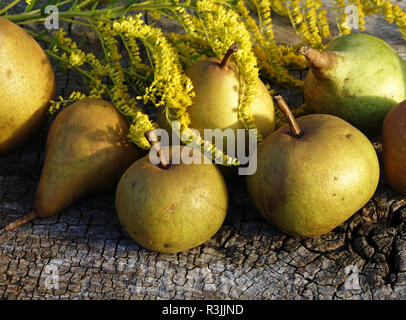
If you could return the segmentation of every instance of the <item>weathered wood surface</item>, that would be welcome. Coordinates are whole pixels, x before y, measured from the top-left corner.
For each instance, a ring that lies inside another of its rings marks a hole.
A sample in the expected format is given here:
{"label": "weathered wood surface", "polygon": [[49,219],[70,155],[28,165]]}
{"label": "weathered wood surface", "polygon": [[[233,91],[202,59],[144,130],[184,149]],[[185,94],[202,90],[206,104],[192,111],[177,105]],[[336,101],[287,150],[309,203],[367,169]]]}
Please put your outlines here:
{"label": "weathered wood surface", "polygon": [[[7,299],[266,299],[406,299],[406,197],[395,192],[382,181],[372,200],[349,220],[324,236],[308,239],[291,238],[266,222],[254,207],[247,194],[244,176],[229,184],[230,204],[226,220],[219,232],[203,245],[179,254],[158,254],[141,248],[124,231],[115,213],[114,192],[89,196],[74,204],[59,216],[30,223],[13,232],[0,234],[0,298]],[[47,127],[37,137],[20,151],[0,157],[0,227],[30,211],[44,158],[44,149]],[[396,28],[385,23],[381,18],[368,20],[368,31],[389,41],[398,52],[406,54],[406,45]],[[81,85],[74,75],[57,73],[58,92],[65,95]],[[295,41],[295,37],[285,19],[275,18],[279,39]],[[59,276],[58,288],[46,287],[51,271],[57,271]],[[292,104],[301,102],[302,97],[283,91]],[[376,148],[380,153],[380,143],[375,142]]]}

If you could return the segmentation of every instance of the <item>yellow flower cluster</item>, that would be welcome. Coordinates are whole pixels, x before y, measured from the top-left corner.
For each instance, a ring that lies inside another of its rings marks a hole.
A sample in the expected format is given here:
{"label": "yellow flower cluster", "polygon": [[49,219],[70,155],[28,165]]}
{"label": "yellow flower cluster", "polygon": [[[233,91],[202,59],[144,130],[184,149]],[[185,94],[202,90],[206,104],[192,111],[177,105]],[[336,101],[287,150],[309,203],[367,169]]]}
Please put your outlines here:
{"label": "yellow flower cluster", "polygon": [[[288,123],[287,122],[285,115],[278,109],[275,110],[276,128],[279,128]],[[305,104],[303,104],[298,107],[291,110],[295,118],[297,118],[305,115],[308,114],[308,113],[305,108]]]}
{"label": "yellow flower cluster", "polygon": [[310,45],[314,45],[311,40],[311,35],[308,29],[308,28],[305,17],[302,12],[301,7],[301,1],[299,0],[292,0],[290,1],[286,1],[286,6],[292,25],[295,30],[297,35],[302,38],[302,40]]}
{"label": "yellow flower cluster", "polygon": [[[87,77],[87,82],[90,98],[101,98],[105,95],[108,95],[115,106],[120,112],[127,116],[131,124],[129,136],[131,141],[138,145],[141,148],[146,149],[150,147],[149,143],[145,138],[144,133],[149,130],[156,128],[150,121],[148,116],[137,106],[137,102],[128,92],[128,88],[125,83],[126,79],[120,62],[121,56],[118,50],[118,43],[115,37],[117,34],[113,29],[111,24],[100,21],[97,26],[93,26],[98,34],[105,52],[106,63],[102,63],[93,53],[85,53],[77,47],[77,45],[71,38],[67,37],[65,32],[61,29],[55,33],[55,38],[58,42],[59,48],[63,48],[66,52],[60,55],[60,59],[65,59],[68,67],[73,67]],[[79,100],[86,96],[83,94],[73,93],[68,100],[62,100],[52,105],[51,110],[53,111],[70,102]],[[101,80],[105,75],[109,77],[113,84],[110,88]],[[86,63],[90,66],[90,70],[86,71],[80,68],[78,68]],[[58,53],[57,47],[54,47],[54,54]],[[68,59],[66,51],[69,55]]]}
{"label": "yellow flower cluster", "polygon": [[[317,14],[317,18],[320,31],[320,36],[321,34],[322,38],[326,38],[328,37],[330,33],[330,29],[327,18],[327,11],[324,9],[320,9]],[[320,2],[322,1],[320,0],[319,0]]]}
{"label": "yellow flower cluster", "polygon": [[186,67],[190,66],[198,60],[203,59],[207,57],[212,55],[212,51],[206,39],[201,37],[196,37],[195,35],[189,34],[170,33],[166,35],[167,39],[175,49],[183,66]]}
{"label": "yellow flower cluster", "polygon": [[[252,18],[248,9],[244,1],[239,0],[236,6],[236,10],[238,11],[251,35],[251,41],[254,47],[254,51],[256,56],[263,71],[265,71],[270,79],[276,83],[284,86],[301,87],[302,85],[302,81],[298,80],[290,75],[284,63],[287,62],[282,56],[279,48],[275,41],[273,32],[270,8],[270,4],[267,0],[260,3],[256,1],[252,3],[257,9],[259,20],[259,27],[256,21]],[[292,50],[289,55],[292,60],[303,59],[297,55]]]}
{"label": "yellow flower cluster", "polygon": [[280,54],[280,58],[282,63],[285,68],[290,69],[302,70],[309,66],[308,65],[306,58],[302,55],[297,53],[298,51],[298,47],[280,45],[278,47]]}
{"label": "yellow flower cluster", "polygon": [[365,16],[370,16],[370,15],[379,13],[379,8],[374,5],[370,0],[360,0],[361,4],[362,10]]}
{"label": "yellow flower cluster", "polygon": [[288,13],[284,5],[282,0],[270,0],[270,4],[273,11],[274,11],[279,15],[283,16],[288,17]]}
{"label": "yellow flower cluster", "polygon": [[[230,46],[234,43],[239,44],[240,50],[234,54],[234,58],[238,66],[240,73],[240,101],[238,109],[239,119],[247,130],[256,128],[255,122],[252,115],[251,107],[257,88],[258,71],[257,62],[250,39],[250,35],[245,26],[239,19],[238,15],[235,11],[227,9],[225,6],[219,5],[216,1],[208,0],[197,1],[197,11],[201,19],[202,27],[207,37],[210,46],[218,58],[222,58]],[[257,140],[262,141],[262,137],[258,134]]]}
{"label": "yellow flower cluster", "polygon": [[128,38],[139,38],[145,45],[150,54],[154,67],[154,79],[150,85],[146,89],[145,93],[142,97],[144,103],[152,102],[157,107],[164,106],[169,120],[180,120],[182,128],[186,128],[190,122],[186,108],[191,105],[192,91],[193,88],[190,80],[183,73],[176,54],[162,33],[160,29],[144,24],[139,15],[135,17],[128,17],[122,18],[114,23],[113,27],[115,31],[125,35]]}
{"label": "yellow flower cluster", "polygon": [[346,6],[346,1],[344,0],[335,0],[335,10],[338,28],[341,34],[347,34],[351,33],[351,29],[348,23],[349,18],[348,14],[345,10]]}
{"label": "yellow flower cluster", "polygon": [[152,10],[149,12],[152,18],[156,20],[159,20],[161,17],[161,12],[157,10]]}
{"label": "yellow flower cluster", "polygon": [[[152,82],[146,89],[144,94],[139,97],[145,104],[149,102],[153,103],[157,108],[163,108],[167,119],[170,124],[175,120],[179,121],[179,128],[180,133],[190,137],[190,142],[207,154],[215,157],[217,161],[220,161],[225,164],[238,164],[237,160],[228,157],[218,150],[210,143],[204,141],[201,137],[196,135],[188,126],[190,121],[187,109],[191,104],[194,93],[191,81],[183,72],[175,50],[163,35],[160,29],[144,24],[139,15],[135,17],[124,17],[113,23],[113,30],[127,38],[136,38],[141,40],[148,51],[154,66],[154,78]],[[131,128],[135,130],[139,120],[136,120]]]}
{"label": "yellow flower cluster", "polygon": [[[138,106],[136,99],[128,93],[127,79],[120,62],[121,56],[119,49],[118,42],[116,38],[119,34],[124,34],[123,40],[130,38],[128,32],[123,31],[126,27],[131,29],[134,25],[129,21],[122,19],[123,27],[118,22],[110,23],[99,22],[97,29],[102,36],[101,39],[104,49],[107,61],[109,62],[106,66],[106,71],[113,83],[110,93],[110,97],[115,107],[130,119],[131,123],[129,133],[130,140],[142,148],[147,149],[151,146],[145,137],[145,132],[154,129],[156,126],[152,124],[148,117]],[[133,47],[131,53],[134,63],[141,60],[135,56],[137,52]],[[139,24],[143,23],[139,14],[136,18],[131,17],[132,20]],[[131,46],[135,45],[132,42]]]}
{"label": "yellow flower cluster", "polygon": [[[130,140],[146,150],[150,146],[143,133],[156,127],[139,106],[141,99],[144,104],[153,104],[164,112],[169,123],[179,120],[181,133],[190,137],[190,141],[217,160],[222,160],[224,164],[238,164],[237,160],[227,156],[189,129],[190,118],[187,112],[194,94],[192,83],[183,72],[183,68],[207,56],[222,58],[231,44],[238,43],[240,50],[232,57],[240,69],[240,100],[237,114],[247,130],[257,128],[250,109],[256,93],[256,82],[261,69],[261,77],[271,81],[271,83],[301,90],[304,82],[289,74],[290,69],[301,70],[307,67],[306,59],[297,52],[298,47],[280,45],[276,42],[272,23],[271,8],[279,14],[290,17],[293,28],[304,43],[319,49],[325,49],[324,43],[330,32],[326,11],[321,0],[176,0],[149,0],[142,4],[154,20],[164,16],[175,20],[183,26],[185,33],[172,33],[164,35],[160,29],[145,24],[140,13],[134,16],[124,15],[118,19],[108,9],[86,17],[86,24],[97,33],[104,53],[104,57],[98,58],[92,53],[83,52],[65,33],[62,29],[56,32],[50,49],[44,50],[52,57],[67,67],[77,69],[84,77],[88,93],[72,92],[67,100],[61,97],[51,103],[50,112],[54,112],[69,103],[88,97],[109,98],[119,111],[127,117],[130,123]],[[380,12],[389,23],[396,23],[406,40],[406,13],[390,0],[335,0],[335,12],[337,25],[342,35],[350,32],[347,6],[352,3],[357,8],[359,27],[365,31],[365,16]],[[140,53],[140,42],[147,53],[149,61],[144,63]],[[277,110],[277,126],[287,122]],[[304,105],[292,111],[297,115],[304,115]],[[128,59],[122,59],[120,45],[125,47]],[[267,82],[268,91],[274,93]],[[258,142],[263,138],[258,134]]]}
{"label": "yellow flower cluster", "polygon": [[[329,35],[329,27],[326,16],[326,10],[322,5],[321,0],[272,0],[271,6],[280,14],[282,5],[287,12],[289,16],[297,34],[301,37],[303,41],[310,45],[322,48],[324,47],[320,41],[319,36],[323,39]],[[336,17],[337,26],[341,34],[347,34],[351,32],[349,24],[349,15],[346,9],[350,4],[356,6],[358,17],[358,27],[361,31],[365,31],[365,17],[369,15],[381,13],[384,18],[390,23],[396,23],[405,40],[406,38],[406,13],[398,4],[394,4],[392,0],[335,0],[334,12]],[[281,14],[286,15],[283,11]]]}
{"label": "yellow flower cluster", "polygon": [[85,54],[81,51],[74,51],[76,52],[72,52],[69,58],[69,61],[70,65],[74,67],[83,65],[85,62]]}
{"label": "yellow flower cluster", "polygon": [[328,36],[330,32],[325,9],[323,9],[321,0],[282,0],[286,6],[289,17],[294,28],[299,37],[307,44],[313,47],[321,49],[324,48],[322,40]]}
{"label": "yellow flower cluster", "polygon": [[[175,14],[178,18],[181,23],[186,33],[187,34],[191,35],[198,36],[198,31],[197,33],[196,27],[199,23],[198,19],[194,16],[190,14],[182,7],[177,7],[175,10]],[[177,4],[180,1],[176,1]]]}
{"label": "yellow flower cluster", "polygon": [[51,115],[56,113],[58,111],[63,107],[70,103],[72,103],[86,98],[87,97],[84,93],[77,91],[73,91],[70,96],[69,99],[65,99],[61,96],[58,97],[58,101],[52,100],[50,100],[50,106],[48,111]]}
{"label": "yellow flower cluster", "polygon": [[321,6],[321,1],[306,1],[305,4],[306,14],[306,18],[309,30],[310,36],[311,34],[310,44],[314,46],[320,46],[322,43],[321,34],[320,36],[319,28],[317,24],[318,22],[318,18],[317,11],[320,10]]}
{"label": "yellow flower cluster", "polygon": [[363,9],[362,1],[360,0],[352,0],[357,9],[358,15],[358,26],[361,31],[365,31],[365,13]]}

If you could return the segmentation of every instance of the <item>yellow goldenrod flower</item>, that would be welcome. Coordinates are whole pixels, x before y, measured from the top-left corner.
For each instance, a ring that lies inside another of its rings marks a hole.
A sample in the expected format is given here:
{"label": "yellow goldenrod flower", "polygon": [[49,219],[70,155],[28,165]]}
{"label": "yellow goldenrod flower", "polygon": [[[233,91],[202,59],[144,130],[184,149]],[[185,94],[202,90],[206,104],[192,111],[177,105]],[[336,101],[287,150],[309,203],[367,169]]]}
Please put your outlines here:
{"label": "yellow goldenrod flower", "polygon": [[85,55],[83,52],[79,51],[75,51],[73,52],[72,52],[69,58],[69,61],[70,65],[74,67],[83,65],[85,61]]}
{"label": "yellow goldenrod flower", "polygon": [[[236,62],[240,71],[240,103],[238,109],[239,118],[246,129],[257,129],[251,111],[251,106],[256,93],[256,83],[258,76],[258,70],[257,63],[250,39],[250,35],[244,24],[240,20],[238,15],[235,11],[229,10],[225,7],[220,5],[215,1],[207,0],[197,1],[197,12],[201,18],[201,22],[211,48],[218,57],[221,59],[229,47],[234,43],[238,43],[240,49],[234,56]],[[262,137],[258,134],[258,140],[261,141]]]}

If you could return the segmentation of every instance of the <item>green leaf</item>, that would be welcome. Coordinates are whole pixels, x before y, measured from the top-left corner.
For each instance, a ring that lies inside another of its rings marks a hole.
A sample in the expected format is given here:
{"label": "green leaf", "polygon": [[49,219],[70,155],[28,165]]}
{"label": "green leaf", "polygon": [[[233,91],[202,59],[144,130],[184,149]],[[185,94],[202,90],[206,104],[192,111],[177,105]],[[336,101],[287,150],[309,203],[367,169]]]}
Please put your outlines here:
{"label": "green leaf", "polygon": [[107,5],[108,8],[112,8],[117,4],[117,0],[110,0]]}
{"label": "green leaf", "polygon": [[233,0],[229,2],[231,6],[236,6],[238,4],[238,0]]}
{"label": "green leaf", "polygon": [[98,5],[99,5],[99,1],[97,1],[92,5],[91,10],[91,11],[95,11],[96,10]]}
{"label": "green leaf", "polygon": [[26,13],[32,10],[35,5],[36,4],[38,0],[31,0],[30,4],[27,5],[24,12]]}
{"label": "green leaf", "polygon": [[78,0],[75,0],[73,4],[71,6],[68,11],[74,11],[75,10],[78,3]]}
{"label": "green leaf", "polygon": [[40,12],[43,17],[45,15],[45,11],[46,7],[50,5],[54,5],[58,3],[58,0],[49,0],[45,2],[41,7]]}
{"label": "green leaf", "polygon": [[134,0],[127,0],[125,6],[126,9],[130,7],[138,1]]}

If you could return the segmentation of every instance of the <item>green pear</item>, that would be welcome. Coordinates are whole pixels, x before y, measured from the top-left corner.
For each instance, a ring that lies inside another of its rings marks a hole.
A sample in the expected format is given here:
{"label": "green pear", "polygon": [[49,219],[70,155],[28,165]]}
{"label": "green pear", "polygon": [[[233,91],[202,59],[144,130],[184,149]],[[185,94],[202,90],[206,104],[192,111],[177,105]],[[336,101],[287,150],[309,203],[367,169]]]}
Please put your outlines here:
{"label": "green pear", "polygon": [[398,103],[406,99],[406,64],[400,56],[384,41],[373,36],[361,33],[351,33],[337,38],[327,46],[326,51],[320,52],[308,47],[302,47],[300,52],[305,55],[310,65],[310,69],[304,83],[304,91],[305,107],[309,113],[323,113],[338,116],[349,122],[365,133],[372,136],[381,132],[384,118],[387,112]]}
{"label": "green pear", "polygon": [[[189,127],[199,131],[200,135],[204,138],[204,129],[219,129],[223,130],[230,129],[234,130],[245,129],[238,116],[238,108],[240,101],[240,75],[238,67],[230,60],[231,56],[238,50],[238,45],[234,44],[229,49],[222,60],[215,58],[211,58],[199,61],[185,70],[186,75],[191,79],[194,88],[195,96],[191,106],[187,109],[191,120]],[[256,124],[258,131],[264,138],[270,134],[275,128],[275,118],[273,101],[267,89],[261,80],[258,77],[257,84],[257,91],[252,104],[252,114]],[[163,112],[158,112],[158,117],[157,121],[161,128],[171,131]],[[223,151],[227,153],[227,139],[224,138],[223,146],[225,147]]]}
{"label": "green pear", "polygon": [[[228,204],[228,196],[225,182],[218,168],[212,163],[205,164],[205,158],[210,162],[200,151],[184,146],[175,145],[162,147],[162,154],[167,153],[171,159],[166,166],[160,166],[151,162],[148,155],[138,160],[123,174],[116,191],[116,208],[118,216],[124,228],[133,239],[143,247],[156,252],[173,253],[180,252],[200,245],[211,238],[220,228],[225,218]],[[182,158],[182,153],[190,154],[193,163],[188,164],[178,160]]]}
{"label": "green pear", "polygon": [[383,172],[386,182],[396,190],[401,193],[406,195],[406,101],[403,101],[388,112],[383,123],[382,140],[382,158]]}
{"label": "green pear", "polygon": [[377,155],[371,143],[365,135],[347,122],[335,116],[323,114],[306,115],[295,120],[283,100],[280,96],[276,98],[281,109],[287,116],[290,126],[286,125],[278,129],[260,144],[254,157],[257,157],[257,171],[252,175],[247,177],[247,185],[249,193],[255,205],[264,217],[283,231],[291,235],[307,237],[320,235],[330,231],[345,221],[366,204],[373,195],[377,187],[379,178],[379,165]]}
{"label": "green pear", "polygon": [[58,114],[52,123],[48,135],[46,149],[46,156],[35,198],[33,211],[18,220],[9,224],[5,229],[12,230],[27,222],[36,218],[44,218],[53,216],[59,213],[76,201],[88,194],[105,191],[115,188],[123,172],[136,160],[141,156],[137,148],[127,140],[129,125],[127,121],[111,103],[98,99],[84,99],[65,108]]}
{"label": "green pear", "polygon": [[0,154],[4,154],[14,150],[20,147],[37,132],[47,119],[47,112],[50,100],[53,99],[55,92],[55,84],[54,73],[47,57],[42,49],[36,41],[25,31],[15,24],[4,18],[0,18]]}

